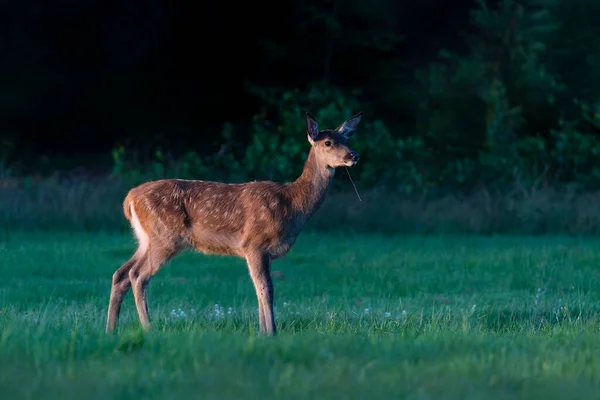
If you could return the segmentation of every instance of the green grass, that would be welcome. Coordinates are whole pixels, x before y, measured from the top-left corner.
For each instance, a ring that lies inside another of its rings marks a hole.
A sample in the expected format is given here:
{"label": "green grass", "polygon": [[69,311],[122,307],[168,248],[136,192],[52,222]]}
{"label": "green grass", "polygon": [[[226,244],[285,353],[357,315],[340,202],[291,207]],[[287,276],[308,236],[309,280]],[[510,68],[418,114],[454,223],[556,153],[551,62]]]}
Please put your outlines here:
{"label": "green grass", "polygon": [[135,245],[128,235],[43,233],[2,236],[0,244],[0,387],[2,399],[55,398],[118,399],[145,398],[168,399],[191,398],[214,399],[253,398],[386,399],[566,399],[597,398],[600,391],[600,240],[568,238],[331,236],[307,233],[302,235],[289,256],[274,263],[277,321],[280,335],[274,338],[259,337],[255,295],[242,259],[183,254],[170,263],[150,282],[149,306],[155,327],[146,335],[140,330],[131,294],[126,297],[117,335],[103,334],[111,275],[131,254]]}

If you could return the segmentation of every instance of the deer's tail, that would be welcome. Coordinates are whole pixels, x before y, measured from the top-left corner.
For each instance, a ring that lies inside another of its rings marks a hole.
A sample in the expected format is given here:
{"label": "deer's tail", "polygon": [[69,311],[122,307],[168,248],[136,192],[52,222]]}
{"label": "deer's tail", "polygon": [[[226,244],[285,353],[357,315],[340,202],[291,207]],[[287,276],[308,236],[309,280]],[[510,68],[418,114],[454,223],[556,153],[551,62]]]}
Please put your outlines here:
{"label": "deer's tail", "polygon": [[130,196],[130,194],[128,194],[125,198],[123,202],[123,211],[124,215],[128,221],[131,221],[131,216],[132,218],[131,212],[131,208],[132,202]]}

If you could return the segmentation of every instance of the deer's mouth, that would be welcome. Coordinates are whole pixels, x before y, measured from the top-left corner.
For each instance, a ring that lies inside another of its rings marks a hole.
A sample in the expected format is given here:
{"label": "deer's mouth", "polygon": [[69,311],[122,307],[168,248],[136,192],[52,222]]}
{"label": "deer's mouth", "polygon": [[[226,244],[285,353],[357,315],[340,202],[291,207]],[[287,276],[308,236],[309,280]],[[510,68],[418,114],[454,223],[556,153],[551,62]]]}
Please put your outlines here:
{"label": "deer's mouth", "polygon": [[345,165],[351,167],[351,166],[355,166],[358,163],[359,159],[359,155],[357,152],[351,151],[353,152],[348,153],[345,158]]}

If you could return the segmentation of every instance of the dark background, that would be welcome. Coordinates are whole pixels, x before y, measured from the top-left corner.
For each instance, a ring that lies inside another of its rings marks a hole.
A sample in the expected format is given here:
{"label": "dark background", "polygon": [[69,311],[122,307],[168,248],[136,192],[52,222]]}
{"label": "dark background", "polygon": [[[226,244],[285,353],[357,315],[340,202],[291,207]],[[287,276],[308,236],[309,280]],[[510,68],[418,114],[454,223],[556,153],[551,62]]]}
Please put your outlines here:
{"label": "dark background", "polygon": [[305,133],[304,111],[310,111],[324,128],[333,128],[359,110],[365,113],[351,146],[362,155],[351,174],[364,201],[359,201],[344,170],[338,173],[330,199],[312,226],[323,230],[338,227],[377,232],[566,233],[600,233],[600,224],[600,3],[596,0],[461,0],[457,1],[335,0],[249,2],[23,0],[0,2],[0,225],[23,229],[127,229],[120,204],[128,189],[145,181],[167,177],[232,181],[263,180],[289,181],[299,177],[309,147]]}
{"label": "dark background", "polygon": [[[275,126],[283,120],[285,106],[265,111],[265,100],[255,90],[279,89],[269,98],[276,103],[288,91],[299,89],[299,97],[315,84],[341,91],[365,112],[365,121],[379,121],[390,133],[392,140],[418,138],[424,146],[402,156],[415,164],[409,167],[396,160],[387,160],[395,169],[412,168],[425,177],[429,159],[441,160],[456,184],[469,181],[471,185],[486,183],[507,165],[519,164],[524,174],[534,180],[548,169],[555,182],[574,181],[583,173],[588,181],[599,174],[596,161],[598,121],[596,112],[600,91],[598,31],[600,7],[592,0],[453,1],[425,0],[417,2],[385,0],[369,1],[202,2],[145,0],[118,1],[4,1],[0,9],[0,125],[2,166],[19,175],[77,168],[109,172],[114,167],[114,149],[120,146],[149,154],[163,148],[176,158],[190,149],[205,157],[222,149],[224,123],[230,124],[241,149],[258,135],[253,122],[258,114]],[[327,105],[298,100],[300,107],[314,113]],[[435,172],[425,179],[432,183],[446,179]],[[474,173],[490,166],[487,178]],[[584,160],[576,159],[582,148],[588,152]],[[240,160],[246,156],[239,151],[231,157]]]}
{"label": "dark background", "polygon": [[[74,156],[107,154],[117,141],[161,140],[160,136],[172,132],[165,140],[172,146],[200,146],[227,121],[243,127],[260,108],[260,100],[246,91],[245,82],[301,88],[309,82],[325,79],[333,85],[367,88],[366,100],[377,104],[377,92],[389,84],[388,79],[376,75],[382,63],[395,63],[406,73],[432,59],[440,47],[457,48],[456,32],[467,23],[470,1],[446,2],[428,0],[420,2],[354,2],[348,12],[344,1],[222,2],[136,0],[126,1],[26,1],[4,3],[0,11],[2,108],[3,134],[14,146],[13,159],[29,155],[49,155]],[[372,46],[360,44],[378,33],[403,37],[387,51],[378,51]],[[339,32],[332,46],[327,25],[315,13],[338,20]],[[398,122],[393,109],[386,114],[391,123]]]}

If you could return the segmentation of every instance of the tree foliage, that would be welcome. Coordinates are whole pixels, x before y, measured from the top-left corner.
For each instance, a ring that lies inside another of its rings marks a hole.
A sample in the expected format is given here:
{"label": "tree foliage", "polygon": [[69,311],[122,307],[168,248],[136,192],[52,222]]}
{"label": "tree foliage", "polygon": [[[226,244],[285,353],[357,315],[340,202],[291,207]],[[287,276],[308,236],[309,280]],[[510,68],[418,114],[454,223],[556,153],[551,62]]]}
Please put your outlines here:
{"label": "tree foliage", "polygon": [[[600,42],[596,39],[599,23],[600,3],[590,0],[480,0],[454,3],[452,7],[430,1],[408,6],[392,0],[369,3],[359,1],[319,0],[272,3],[268,9],[280,17],[274,19],[253,5],[241,5],[235,14],[221,3],[201,10],[205,24],[197,23],[192,9],[150,0],[107,6],[100,11],[98,3],[57,2],[51,7],[37,0],[7,7],[0,27],[6,39],[1,46],[0,102],[3,138],[0,154],[2,162],[35,163],[27,149],[45,141],[55,149],[82,142],[85,148],[113,149],[113,172],[134,180],[169,175],[230,180],[259,179],[290,180],[299,174],[307,150],[303,113],[310,110],[323,126],[333,125],[361,108],[366,116],[354,143],[363,160],[353,174],[364,187],[381,185],[406,193],[433,191],[469,191],[482,185],[502,188],[516,180],[591,189],[598,187],[600,142]],[[463,17],[452,24],[429,10],[434,6]],[[54,133],[38,141],[26,140],[28,133],[52,126]]]}

